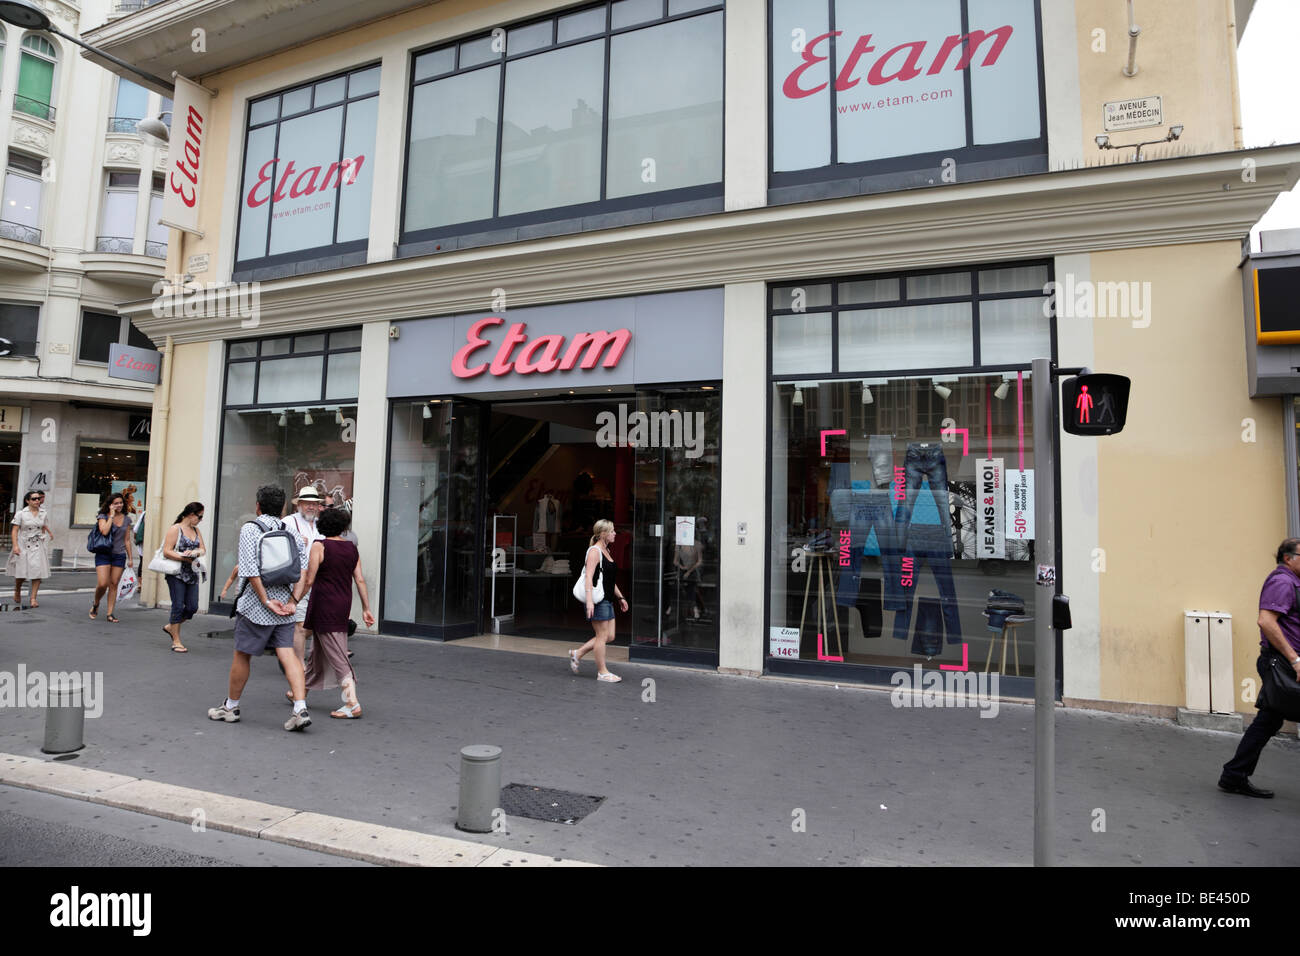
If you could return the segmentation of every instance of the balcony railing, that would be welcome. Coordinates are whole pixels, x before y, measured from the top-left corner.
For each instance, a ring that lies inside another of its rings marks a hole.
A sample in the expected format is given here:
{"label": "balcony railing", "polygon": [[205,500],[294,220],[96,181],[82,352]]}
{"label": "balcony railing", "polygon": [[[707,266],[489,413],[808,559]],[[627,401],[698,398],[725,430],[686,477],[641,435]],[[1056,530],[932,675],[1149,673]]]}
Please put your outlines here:
{"label": "balcony railing", "polygon": [[14,94],[14,111],[38,117],[54,122],[56,110],[49,104],[36,99],[18,94]]}
{"label": "balcony railing", "polygon": [[5,220],[0,220],[0,238],[33,244],[40,245],[42,234],[40,229],[26,225]]}
{"label": "balcony railing", "polygon": [[158,3],[163,2],[163,0],[115,0],[113,7],[113,13],[120,15],[135,12]]}
{"label": "balcony railing", "polygon": [[96,251],[101,253],[132,254],[133,250],[133,239],[129,237],[105,237],[101,236],[96,239]]}
{"label": "balcony railing", "polygon": [[111,116],[108,119],[108,124],[107,131],[110,133],[122,133],[135,134],[137,125],[141,118]]}
{"label": "balcony railing", "polygon": [[145,256],[166,259],[168,245],[166,242],[150,241],[146,241],[145,248]]}

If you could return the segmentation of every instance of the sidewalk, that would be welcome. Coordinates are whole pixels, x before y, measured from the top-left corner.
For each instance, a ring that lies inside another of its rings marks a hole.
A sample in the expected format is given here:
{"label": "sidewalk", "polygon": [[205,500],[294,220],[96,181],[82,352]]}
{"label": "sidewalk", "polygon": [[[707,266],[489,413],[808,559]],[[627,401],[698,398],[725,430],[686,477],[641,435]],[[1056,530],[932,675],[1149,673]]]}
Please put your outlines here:
{"label": "sidewalk", "polygon": [[[87,720],[87,748],[67,764],[439,837],[466,839],[453,825],[458,794],[458,750],[469,743],[494,743],[504,748],[502,780],[607,797],[596,811],[573,827],[510,817],[508,832],[472,838],[486,846],[600,864],[691,865],[1029,864],[1032,860],[1033,707],[1004,703],[993,720],[972,709],[895,709],[886,692],[843,685],[721,676],[711,671],[622,663],[622,684],[598,684],[589,661],[575,678],[562,659],[397,638],[354,638],[362,721],[330,720],[338,692],[315,693],[312,728],[301,734],[285,732],[284,682],[272,658],[256,658],[238,724],[210,723],[204,713],[223,698],[232,647],[229,619],[204,615],[185,626],[186,655],[169,653],[163,610],[123,610],[119,626],[87,620],[83,595],[55,595],[39,609],[0,617],[0,671],[103,671],[106,697],[102,718]],[[1215,785],[1220,765],[1232,754],[1238,735],[1182,728],[1163,721],[1061,709],[1057,713],[1057,852],[1064,865],[1295,865],[1300,862],[1300,833],[1291,825],[1300,809],[1300,745],[1279,740],[1266,750],[1255,782],[1278,791],[1274,801],[1220,794]],[[0,752],[42,760],[43,712],[19,708],[0,723]],[[643,702],[643,678],[654,680],[655,702]],[[797,809],[806,814],[806,833],[791,830]],[[1105,832],[1093,832],[1097,809],[1105,812]]]}

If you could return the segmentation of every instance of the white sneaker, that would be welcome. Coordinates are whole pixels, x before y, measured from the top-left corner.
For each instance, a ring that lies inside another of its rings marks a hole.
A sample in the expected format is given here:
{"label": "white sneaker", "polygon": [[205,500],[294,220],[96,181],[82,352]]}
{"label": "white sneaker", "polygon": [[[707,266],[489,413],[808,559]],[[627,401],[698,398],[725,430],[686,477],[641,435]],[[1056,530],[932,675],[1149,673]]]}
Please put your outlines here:
{"label": "white sneaker", "polygon": [[609,682],[621,682],[622,678],[610,672],[597,675],[598,681]]}

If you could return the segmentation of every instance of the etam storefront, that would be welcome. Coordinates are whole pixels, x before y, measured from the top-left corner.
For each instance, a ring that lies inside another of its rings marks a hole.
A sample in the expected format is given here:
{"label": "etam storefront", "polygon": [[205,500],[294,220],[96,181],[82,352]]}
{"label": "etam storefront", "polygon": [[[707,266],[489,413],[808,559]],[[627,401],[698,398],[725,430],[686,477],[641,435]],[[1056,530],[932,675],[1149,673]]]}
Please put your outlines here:
{"label": "etam storefront", "polygon": [[718,644],[722,336],[723,290],[710,289],[396,322],[391,333],[388,381],[390,424],[381,628],[388,632],[451,639],[490,631],[572,641],[590,636],[584,608],[571,594],[596,519],[609,518],[618,531],[613,549],[620,591],[629,599],[630,613],[617,615],[617,643],[630,646],[630,656],[717,664]]}

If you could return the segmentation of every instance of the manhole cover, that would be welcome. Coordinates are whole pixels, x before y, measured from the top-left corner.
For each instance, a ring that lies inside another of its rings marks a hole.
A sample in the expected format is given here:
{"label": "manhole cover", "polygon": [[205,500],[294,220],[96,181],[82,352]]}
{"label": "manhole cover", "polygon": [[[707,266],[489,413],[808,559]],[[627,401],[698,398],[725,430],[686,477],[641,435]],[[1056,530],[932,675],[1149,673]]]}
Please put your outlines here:
{"label": "manhole cover", "polygon": [[515,783],[511,783],[501,789],[501,808],[506,814],[553,823],[575,824],[597,809],[604,800],[604,796],[594,796]]}

